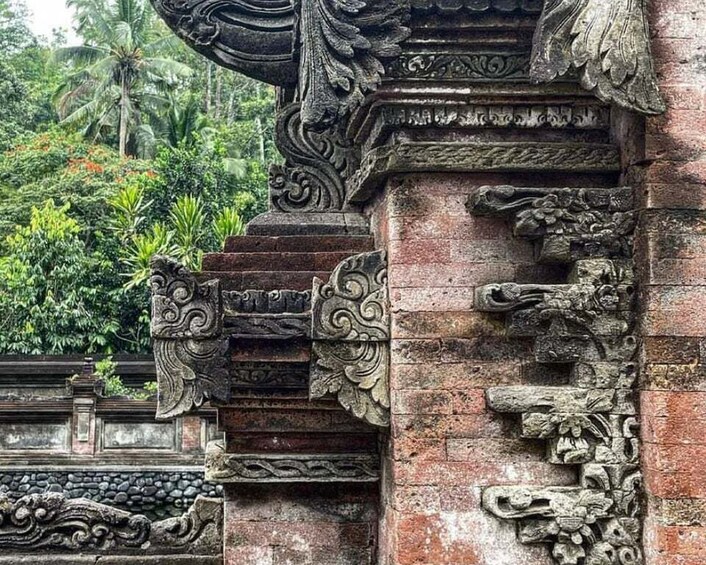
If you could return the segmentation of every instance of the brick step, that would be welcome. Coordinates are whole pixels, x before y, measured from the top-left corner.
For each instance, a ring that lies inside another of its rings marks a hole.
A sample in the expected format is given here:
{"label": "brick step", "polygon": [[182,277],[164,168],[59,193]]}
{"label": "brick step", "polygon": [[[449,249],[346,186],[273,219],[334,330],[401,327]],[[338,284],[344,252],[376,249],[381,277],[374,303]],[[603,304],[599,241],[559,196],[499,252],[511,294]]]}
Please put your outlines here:
{"label": "brick step", "polygon": [[331,271],[342,261],[352,254],[348,251],[341,252],[302,252],[298,253],[282,252],[225,253],[211,253],[204,255],[202,268],[206,271],[321,271]]}
{"label": "brick step", "polygon": [[224,251],[226,253],[284,252],[349,252],[355,254],[373,250],[374,244],[373,238],[369,236],[339,236],[328,235],[324,236],[245,236],[229,237],[226,241]]}
{"label": "brick step", "polygon": [[221,279],[222,290],[241,290],[254,289],[267,291],[274,290],[293,290],[298,291],[311,290],[314,276],[326,281],[330,278],[330,271],[202,271],[196,275],[199,281],[205,281],[215,279]]}

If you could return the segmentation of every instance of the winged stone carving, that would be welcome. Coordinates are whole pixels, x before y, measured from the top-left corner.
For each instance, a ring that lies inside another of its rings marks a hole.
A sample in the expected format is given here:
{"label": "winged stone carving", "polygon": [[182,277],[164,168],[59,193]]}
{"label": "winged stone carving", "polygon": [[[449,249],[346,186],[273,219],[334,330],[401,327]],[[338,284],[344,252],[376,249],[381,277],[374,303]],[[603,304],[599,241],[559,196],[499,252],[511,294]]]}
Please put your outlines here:
{"label": "winged stone carving", "polygon": [[546,0],[535,34],[530,75],[534,82],[549,82],[573,69],[578,70],[582,87],[594,92],[601,100],[646,114],[658,114],[665,111],[666,107],[658,89],[650,47],[646,0]]}

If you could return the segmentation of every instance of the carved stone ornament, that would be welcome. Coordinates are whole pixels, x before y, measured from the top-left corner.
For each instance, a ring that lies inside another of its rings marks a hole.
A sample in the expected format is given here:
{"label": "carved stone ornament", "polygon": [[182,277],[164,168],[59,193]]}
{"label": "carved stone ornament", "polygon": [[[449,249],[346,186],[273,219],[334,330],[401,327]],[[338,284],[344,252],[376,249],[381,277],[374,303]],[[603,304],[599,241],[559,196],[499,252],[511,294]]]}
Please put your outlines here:
{"label": "carved stone ornament", "polygon": [[0,552],[31,553],[39,551],[60,552],[74,552],[116,555],[167,555],[186,551],[195,555],[219,555],[222,550],[222,530],[223,500],[199,496],[189,510],[182,516],[154,522],[143,516],[85,499],[68,499],[60,493],[45,493],[25,496],[14,502],[0,496]]}
{"label": "carved stone ornament", "polygon": [[385,71],[380,59],[395,57],[401,53],[399,45],[410,33],[403,24],[409,16],[410,9],[408,1],[402,0],[302,0],[295,3],[285,0],[250,0],[235,2],[227,0],[152,0],[156,10],[176,33],[198,51],[227,67],[255,78],[279,86],[297,86],[302,104],[302,121],[308,126],[320,128],[341,120],[360,104],[365,95],[375,91]]}
{"label": "carved stone ornament", "polygon": [[0,547],[4,550],[35,550],[44,548],[48,549],[81,550],[115,550],[121,548],[139,548],[148,540],[150,532],[150,522],[146,517],[133,514],[83,499],[68,500],[63,495],[56,493],[27,495],[14,503],[6,498],[0,498]]}
{"label": "carved stone ornament", "polygon": [[211,442],[207,450],[206,461],[206,479],[222,483],[260,483],[343,482],[374,482],[379,480],[380,470],[378,456],[359,453],[314,455],[310,454],[239,454],[227,453],[220,442]]}
{"label": "carved stone ornament", "polygon": [[631,188],[609,189],[573,189],[519,188],[508,186],[481,187],[469,200],[469,209],[476,214],[511,217],[513,223],[514,235],[540,241],[538,259],[543,262],[565,263],[588,257],[627,257],[631,251],[636,220]]}
{"label": "carved stone ornament", "polygon": [[159,389],[157,419],[167,419],[176,417],[202,405],[204,401],[210,398],[226,401],[230,398],[230,385],[225,356],[228,346],[228,339],[223,337],[223,311],[220,284],[217,280],[200,283],[185,267],[167,257],[155,256],[151,263],[152,314],[151,319],[153,346]]}
{"label": "carved stone ornament", "polygon": [[310,398],[319,398],[329,394],[336,394],[342,406],[358,418],[377,426],[388,426],[390,405],[389,386],[389,350],[390,328],[386,254],[382,250],[353,256],[345,260],[334,270],[328,283],[315,278],[312,299],[312,358],[310,378]]}
{"label": "carved stone ornament", "polygon": [[345,182],[350,166],[351,154],[349,145],[337,128],[332,128],[315,131],[303,127],[300,103],[290,103],[278,112],[275,139],[278,149],[286,159],[284,165],[272,165],[270,170],[269,189],[271,209],[282,212],[322,212],[341,211],[346,208]]}
{"label": "carved stone ornament", "polygon": [[579,72],[580,80],[583,87],[595,93],[601,100],[614,103],[625,108],[647,114],[657,114],[665,111],[666,107],[659,92],[652,59],[647,16],[647,0],[545,0],[544,7],[534,38],[531,68],[531,78],[536,82],[548,82],[564,75],[573,69]]}
{"label": "carved stone ornament", "polygon": [[477,214],[510,215],[516,235],[540,241],[542,259],[573,264],[565,284],[544,285],[507,283],[489,285],[476,289],[476,308],[481,311],[506,313],[509,336],[535,337],[535,358],[540,363],[573,364],[568,386],[512,386],[487,389],[487,404],[496,412],[521,414],[521,437],[547,440],[547,459],[555,465],[578,465],[579,486],[573,487],[490,487],[483,492],[483,507],[500,518],[519,521],[519,538],[522,543],[549,543],[554,560],[561,565],[640,565],[643,561],[640,547],[641,531],[641,484],[638,421],[635,398],[637,340],[634,336],[634,279],[632,271],[632,233],[635,226],[630,189],[537,189],[506,187],[483,187],[471,199],[468,209]]}

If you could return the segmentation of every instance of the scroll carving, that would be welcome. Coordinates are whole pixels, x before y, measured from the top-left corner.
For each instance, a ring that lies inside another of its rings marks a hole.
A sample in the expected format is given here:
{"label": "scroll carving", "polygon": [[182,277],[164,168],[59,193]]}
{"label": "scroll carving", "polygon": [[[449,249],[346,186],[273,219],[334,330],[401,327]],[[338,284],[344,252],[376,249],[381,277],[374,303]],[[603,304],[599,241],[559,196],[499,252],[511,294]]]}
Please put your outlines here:
{"label": "scroll carving", "polygon": [[357,417],[375,426],[388,426],[390,405],[389,388],[389,353],[390,325],[386,254],[378,251],[354,256],[344,261],[334,270],[328,283],[315,278],[312,299],[312,361],[310,379],[310,398],[319,398],[327,394],[336,394],[342,406]]}
{"label": "scroll carving", "polygon": [[142,515],[136,515],[87,500],[81,499],[68,500],[63,495],[56,493],[27,495],[13,503],[6,498],[0,498],[0,548],[19,550],[56,549],[75,550],[108,550],[122,548],[139,548],[148,540],[150,532],[150,521]]}
{"label": "scroll carving", "polygon": [[531,69],[531,78],[537,82],[549,82],[573,69],[577,70],[583,87],[593,92],[602,100],[615,103],[625,108],[648,114],[658,114],[667,110],[658,89],[650,47],[646,0],[545,0],[544,9],[539,21],[534,40]]}
{"label": "scroll carving", "polygon": [[215,280],[201,283],[182,265],[165,257],[156,256],[151,262],[152,314],[151,318],[153,345],[159,388],[157,418],[164,419],[176,417],[202,405],[204,401],[211,398],[226,401],[230,396],[230,385],[225,356],[229,341],[222,336],[223,328],[222,298],[219,281]]}
{"label": "scroll carving", "polygon": [[342,211],[345,207],[345,182],[350,166],[351,148],[336,128],[314,131],[305,128],[302,122],[301,103],[291,103],[283,108],[278,115],[276,134],[277,145],[286,160],[284,165],[273,165],[270,171],[269,190],[272,209],[284,212],[313,212]]}
{"label": "scroll carving", "polygon": [[222,515],[223,501],[199,496],[189,510],[182,516],[154,522],[139,514],[134,514],[86,499],[68,499],[60,493],[45,493],[25,496],[14,502],[0,496],[0,550],[15,553],[33,553],[39,551],[59,552],[70,551],[84,554],[133,555],[167,555],[188,550],[189,554],[206,555],[219,555],[222,550]]}
{"label": "scroll carving", "polygon": [[509,283],[487,285],[476,290],[476,307],[482,311],[506,313],[508,335],[535,337],[534,355],[539,363],[573,364],[568,386],[512,386],[487,389],[487,403],[494,411],[521,415],[522,437],[547,440],[547,460],[556,465],[578,465],[579,485],[574,487],[541,488],[496,486],[484,490],[483,507],[500,518],[519,521],[519,538],[522,543],[549,543],[554,559],[559,565],[642,564],[641,551],[639,437],[635,397],[637,340],[634,336],[634,281],[631,264],[634,221],[630,189],[531,189],[508,187],[484,187],[469,200],[469,209],[475,213],[510,216],[516,235],[539,241],[541,259],[573,265],[565,284],[542,285]]}

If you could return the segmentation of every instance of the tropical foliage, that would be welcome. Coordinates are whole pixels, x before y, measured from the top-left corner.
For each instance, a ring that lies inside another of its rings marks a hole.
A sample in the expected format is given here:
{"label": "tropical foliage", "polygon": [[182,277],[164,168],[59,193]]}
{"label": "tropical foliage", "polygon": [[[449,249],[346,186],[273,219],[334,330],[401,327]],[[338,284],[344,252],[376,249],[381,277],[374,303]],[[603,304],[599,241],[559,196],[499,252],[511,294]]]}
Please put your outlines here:
{"label": "tropical foliage", "polygon": [[79,45],[67,45],[61,32],[48,39],[34,36],[28,26],[29,15],[21,0],[0,0],[0,289],[0,308],[9,314],[0,320],[0,353],[92,353],[141,352],[149,349],[149,294],[146,282],[153,253],[168,254],[198,269],[204,252],[220,249],[227,237],[243,233],[245,223],[266,207],[267,164],[278,159],[272,140],[274,92],[248,79],[216,67],[177,41],[156,17],[148,0],[66,0],[75,11]]}

